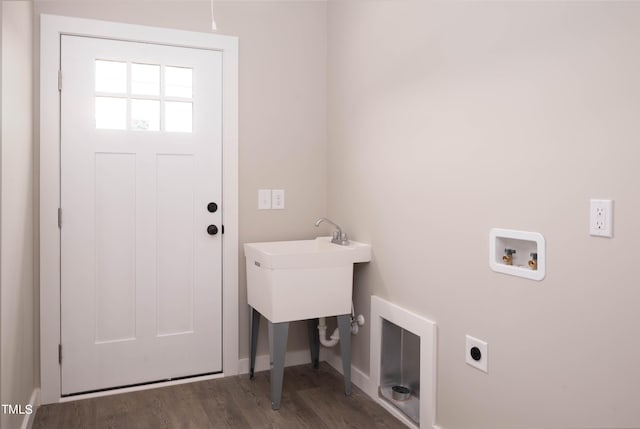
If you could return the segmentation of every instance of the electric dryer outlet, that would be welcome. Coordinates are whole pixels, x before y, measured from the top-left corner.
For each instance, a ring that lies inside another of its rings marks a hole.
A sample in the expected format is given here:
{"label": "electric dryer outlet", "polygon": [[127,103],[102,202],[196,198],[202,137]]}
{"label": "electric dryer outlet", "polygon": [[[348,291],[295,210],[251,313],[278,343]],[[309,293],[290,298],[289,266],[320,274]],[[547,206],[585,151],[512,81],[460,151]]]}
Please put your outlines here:
{"label": "electric dryer outlet", "polygon": [[488,346],[487,342],[481,340],[466,334],[466,346],[465,351],[466,359],[466,363],[488,374]]}

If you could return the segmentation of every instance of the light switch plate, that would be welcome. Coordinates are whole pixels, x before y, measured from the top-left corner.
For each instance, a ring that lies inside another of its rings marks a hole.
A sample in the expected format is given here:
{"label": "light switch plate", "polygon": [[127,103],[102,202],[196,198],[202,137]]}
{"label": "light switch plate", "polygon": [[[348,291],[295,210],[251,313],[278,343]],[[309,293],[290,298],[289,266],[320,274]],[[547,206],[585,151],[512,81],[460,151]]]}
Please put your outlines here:
{"label": "light switch plate", "polygon": [[282,189],[274,189],[271,191],[272,203],[272,209],[284,209],[285,207],[285,191]]}
{"label": "light switch plate", "polygon": [[262,189],[258,190],[258,209],[263,210],[267,209],[271,209],[271,190],[269,189]]}

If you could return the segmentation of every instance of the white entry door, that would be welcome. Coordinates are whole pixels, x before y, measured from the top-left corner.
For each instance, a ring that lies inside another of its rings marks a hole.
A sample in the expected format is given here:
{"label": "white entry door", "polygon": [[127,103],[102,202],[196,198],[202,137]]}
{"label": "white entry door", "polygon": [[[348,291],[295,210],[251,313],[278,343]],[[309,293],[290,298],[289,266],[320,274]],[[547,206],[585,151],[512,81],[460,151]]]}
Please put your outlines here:
{"label": "white entry door", "polygon": [[215,51],[63,35],[61,49],[61,297],[62,395],[222,371],[221,213],[222,55]]}

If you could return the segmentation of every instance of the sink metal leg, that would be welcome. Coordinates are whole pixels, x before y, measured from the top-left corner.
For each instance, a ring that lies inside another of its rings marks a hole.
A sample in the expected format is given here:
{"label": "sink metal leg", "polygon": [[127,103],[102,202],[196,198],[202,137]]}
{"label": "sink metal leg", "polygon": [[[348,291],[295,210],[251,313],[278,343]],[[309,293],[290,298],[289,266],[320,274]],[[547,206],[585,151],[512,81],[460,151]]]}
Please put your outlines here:
{"label": "sink metal leg", "polygon": [[308,322],[309,337],[309,341],[311,360],[313,368],[317,369],[319,366],[319,353],[320,347],[318,327],[319,320],[316,318],[314,319],[309,319]]}
{"label": "sink metal leg", "polygon": [[338,327],[339,331],[343,368],[345,391],[346,396],[351,394],[351,329],[350,325],[351,319],[351,314],[346,314],[337,316]]}
{"label": "sink metal leg", "polygon": [[272,348],[271,389],[272,410],[277,410],[280,408],[282,392],[285,359],[287,342],[289,326],[289,322],[273,323],[269,322],[269,330],[271,338]]}
{"label": "sink metal leg", "polygon": [[253,379],[254,375],[255,364],[257,347],[260,319],[261,316],[259,312],[251,307],[250,307],[250,328],[251,332],[250,337],[250,369],[249,371],[250,379]]}

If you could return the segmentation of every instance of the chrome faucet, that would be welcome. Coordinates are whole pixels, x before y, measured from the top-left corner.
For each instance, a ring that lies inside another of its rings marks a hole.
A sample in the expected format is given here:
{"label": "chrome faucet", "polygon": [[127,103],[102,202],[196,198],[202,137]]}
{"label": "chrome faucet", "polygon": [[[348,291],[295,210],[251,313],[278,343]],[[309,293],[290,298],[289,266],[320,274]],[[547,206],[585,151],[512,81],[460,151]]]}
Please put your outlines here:
{"label": "chrome faucet", "polygon": [[348,245],[349,243],[347,236],[347,234],[342,231],[341,227],[334,222],[327,218],[321,217],[314,223],[317,228],[322,222],[326,222],[332,224],[337,229],[333,233],[333,237],[331,242],[336,244],[343,245]]}

